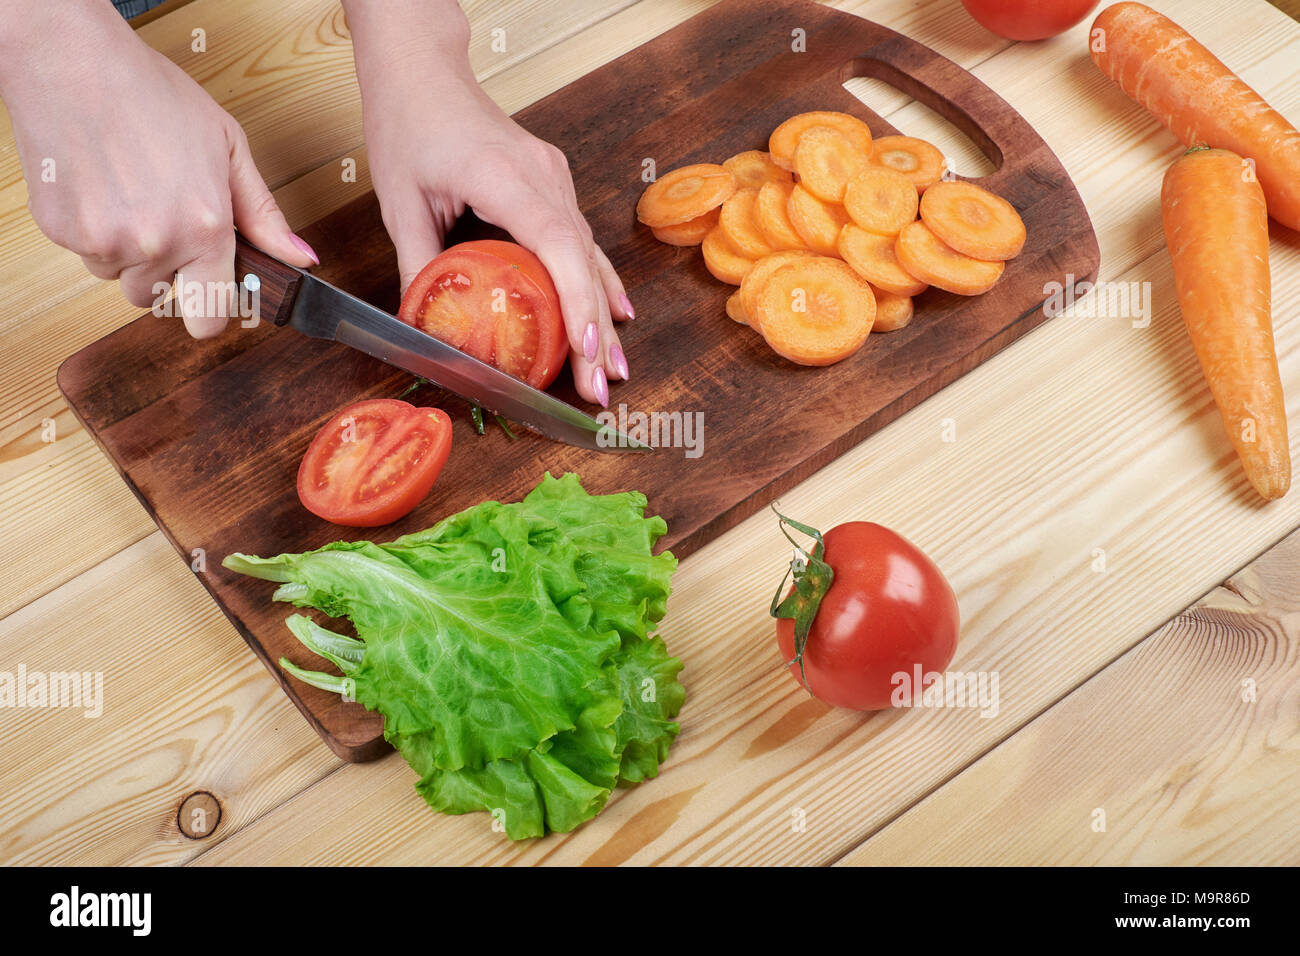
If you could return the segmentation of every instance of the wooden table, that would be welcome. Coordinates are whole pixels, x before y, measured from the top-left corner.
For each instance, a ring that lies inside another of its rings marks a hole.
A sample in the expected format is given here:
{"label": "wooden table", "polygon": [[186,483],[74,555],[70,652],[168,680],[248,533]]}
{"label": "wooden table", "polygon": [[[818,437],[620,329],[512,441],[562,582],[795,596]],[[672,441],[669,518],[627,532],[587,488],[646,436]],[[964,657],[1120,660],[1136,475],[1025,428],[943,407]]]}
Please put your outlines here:
{"label": "wooden table", "polygon": [[[1126,317],[1059,316],[785,495],[782,510],[821,526],[870,518],[898,529],[932,554],[957,589],[965,625],[954,668],[999,673],[998,715],[957,708],[862,715],[830,709],[807,697],[781,668],[766,607],[787,550],[768,515],[753,517],[683,562],[661,633],[686,664],[683,731],[659,780],[617,795],[598,819],[573,833],[514,846],[477,816],[433,815],[414,791],[412,772],[396,755],[362,766],[342,763],[316,737],[153,524],[61,400],[53,377],[60,360],[139,312],[34,229],[10,131],[0,136],[0,274],[6,294],[0,362],[0,669],[103,671],[104,713],[0,708],[0,863],[188,863],[1187,863],[1300,863],[1300,587],[1300,535],[1276,544],[1300,524],[1300,493],[1264,508],[1253,497],[1225,437],[1179,317],[1158,217],[1159,177],[1179,150],[1173,138],[1100,75],[1085,54],[1086,25],[1039,45],[1004,42],[975,25],[955,0],[842,0],[835,5],[899,29],[970,69],[1033,122],[1073,175],[1101,240],[1103,280],[1150,283],[1151,324],[1139,329]],[[302,226],[370,188],[350,46],[338,0],[289,0],[252,9],[251,0],[176,0],[138,32],[197,78],[245,126],[259,164],[293,226]],[[493,97],[512,112],[709,6],[709,0],[468,0],[474,68]],[[1300,119],[1300,25],[1262,2],[1156,1],[1292,119]],[[1275,227],[1271,252],[1278,349],[1293,422],[1300,421],[1300,236]],[[938,141],[969,175],[984,161],[929,112],[893,91],[855,80],[855,90],[900,129]],[[199,841],[178,831],[178,806],[197,790],[214,795],[221,820]],[[207,30],[207,53],[191,52],[194,28]],[[357,182],[340,178],[345,159],[357,160]],[[642,302],[638,321],[669,321]],[[505,51],[493,50],[493,28],[505,28]]]}

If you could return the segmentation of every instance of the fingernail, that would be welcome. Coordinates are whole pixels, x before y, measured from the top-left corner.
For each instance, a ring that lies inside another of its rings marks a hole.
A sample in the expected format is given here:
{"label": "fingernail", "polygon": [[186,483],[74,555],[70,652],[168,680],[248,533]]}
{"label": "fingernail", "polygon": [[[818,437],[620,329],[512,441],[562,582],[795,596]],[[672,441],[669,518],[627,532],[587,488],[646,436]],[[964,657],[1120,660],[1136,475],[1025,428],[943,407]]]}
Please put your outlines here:
{"label": "fingernail", "polygon": [[608,405],[609,397],[607,381],[603,368],[598,367],[593,371],[592,380],[592,386],[598,401],[603,407]]}
{"label": "fingernail", "polygon": [[635,313],[631,303],[626,294],[621,294],[619,302],[625,316],[629,319],[635,319]]}
{"label": "fingernail", "polygon": [[609,358],[618,376],[626,382],[629,378],[629,367],[624,353],[620,346],[616,345],[609,350]]}
{"label": "fingernail", "polygon": [[312,260],[315,265],[320,265],[320,260],[310,245],[300,237],[295,234],[291,234],[291,240],[298,249]]}
{"label": "fingernail", "polygon": [[584,332],[583,341],[584,356],[588,362],[594,362],[596,358],[599,344],[597,327],[595,323],[589,323]]}

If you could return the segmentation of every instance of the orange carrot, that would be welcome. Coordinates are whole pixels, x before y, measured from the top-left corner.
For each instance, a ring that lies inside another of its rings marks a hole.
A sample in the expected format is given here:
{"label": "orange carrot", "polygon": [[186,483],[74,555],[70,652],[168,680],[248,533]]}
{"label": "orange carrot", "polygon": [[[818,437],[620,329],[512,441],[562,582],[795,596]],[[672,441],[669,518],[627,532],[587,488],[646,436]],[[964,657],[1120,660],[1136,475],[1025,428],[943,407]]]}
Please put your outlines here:
{"label": "orange carrot", "polygon": [[664,243],[677,246],[690,246],[699,245],[710,230],[718,223],[720,210],[716,208],[700,216],[683,223],[651,229],[655,238]]}
{"label": "orange carrot", "polygon": [[791,250],[771,254],[757,260],[744,277],[738,291],[741,311],[747,318],[747,324],[753,324],[750,319],[756,315],[757,305],[757,294],[770,275],[778,268],[795,261],[816,258],[815,254],[806,250]]}
{"label": "orange carrot", "polygon": [[707,269],[716,278],[725,283],[739,286],[744,276],[753,265],[753,260],[743,255],[734,248],[719,225],[715,227],[707,234],[702,242],[701,248]]}
{"label": "orange carrot", "polygon": [[897,259],[895,248],[895,237],[872,233],[851,223],[844,227],[839,236],[838,253],[847,264],[875,287],[895,295],[911,297],[927,289],[927,283],[918,279],[904,269]]}
{"label": "orange carrot", "polygon": [[654,229],[679,224],[703,215],[720,205],[735,191],[736,185],[729,171],[722,166],[713,164],[697,164],[672,170],[649,185],[638,201],[637,218]]}
{"label": "orange carrot", "polygon": [[806,130],[799,138],[794,157],[794,167],[801,185],[818,198],[826,202],[843,202],[847,182],[867,165],[867,155],[848,136],[830,127],[817,126]]}
{"label": "orange carrot", "polygon": [[1191,340],[1229,436],[1252,485],[1265,500],[1282,497],[1290,486],[1290,459],[1283,393],[1272,333],[1266,197],[1258,182],[1244,175],[1240,155],[1221,149],[1193,149],[1174,162],[1165,175],[1161,196],[1162,217],[1180,307]]}
{"label": "orange carrot", "polygon": [[794,187],[792,183],[780,183],[774,182],[766,184],[759,190],[755,210],[755,214],[761,231],[768,244],[774,249],[779,250],[806,249],[806,244],[795,229],[790,219],[788,209],[789,199]]}
{"label": "orange carrot", "polygon": [[914,314],[913,302],[911,297],[892,294],[872,285],[872,289],[876,300],[876,318],[871,332],[886,332],[899,330],[909,324]]}
{"label": "orange carrot", "polygon": [[978,295],[991,288],[1004,271],[1004,262],[980,260],[961,254],[944,243],[919,219],[903,228],[896,240],[895,250],[899,262],[907,272],[930,285],[961,295]]}
{"label": "orange carrot", "polygon": [[797,260],[776,269],[759,290],[756,300],[756,314],[750,317],[770,347],[779,354],[797,364],[818,366],[833,364],[855,353],[866,340],[875,319],[876,305],[870,285],[840,260],[821,257],[807,260]]}
{"label": "orange carrot", "polygon": [[719,226],[733,248],[749,259],[758,259],[774,251],[765,238],[759,226],[756,216],[756,203],[758,192],[752,189],[742,189],[733,194],[723,205],[720,216]]}
{"label": "orange carrot", "polygon": [[872,149],[872,138],[869,127],[862,121],[852,115],[834,111],[812,111],[794,115],[779,125],[769,138],[769,152],[773,162],[784,169],[793,170],[795,153],[799,139],[806,130],[819,126],[829,127],[847,135],[861,153],[870,154]]}
{"label": "orange carrot", "polygon": [[1254,171],[1265,195],[1270,216],[1292,229],[1300,229],[1300,132],[1176,23],[1141,3],[1125,2],[1108,6],[1096,17],[1090,35],[1090,51],[1095,64],[1128,94],[1171,130],[1186,145],[1205,144],[1230,150],[1254,164]]}
{"label": "orange carrot", "polygon": [[800,185],[796,185],[793,189],[787,204],[787,210],[790,220],[806,247],[822,255],[837,256],[837,243],[840,231],[850,220],[843,206],[837,203],[825,203]]}
{"label": "orange carrot", "polygon": [[779,182],[792,183],[791,173],[775,164],[766,151],[750,150],[736,155],[724,161],[722,165],[731,173],[739,189],[760,189],[766,182]]}
{"label": "orange carrot", "polygon": [[959,252],[977,259],[1005,261],[1018,255],[1027,237],[1023,221],[1012,205],[1000,197],[972,183],[959,181],[936,183],[926,191],[920,202],[921,219],[946,244]]}
{"label": "orange carrot", "polygon": [[728,317],[739,324],[744,325],[749,325],[749,320],[744,310],[739,291],[731,294],[726,301],[725,310]]}
{"label": "orange carrot", "polygon": [[893,135],[874,140],[870,162],[874,165],[891,169],[905,175],[922,195],[928,187],[941,180],[946,167],[946,161],[941,151],[929,142],[909,136]]}
{"label": "orange carrot", "polygon": [[901,173],[882,166],[869,166],[848,182],[843,201],[847,213],[860,228],[886,235],[896,235],[904,225],[916,219],[918,208],[918,195],[916,187]]}

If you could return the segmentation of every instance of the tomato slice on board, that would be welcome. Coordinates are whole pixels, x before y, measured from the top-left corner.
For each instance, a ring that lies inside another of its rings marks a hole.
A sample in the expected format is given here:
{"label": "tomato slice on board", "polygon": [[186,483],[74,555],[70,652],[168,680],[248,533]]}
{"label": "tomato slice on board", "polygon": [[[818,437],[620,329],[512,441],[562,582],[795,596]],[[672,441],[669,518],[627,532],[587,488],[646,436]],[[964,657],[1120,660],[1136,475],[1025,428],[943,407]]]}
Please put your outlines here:
{"label": "tomato slice on board", "polygon": [[447,460],[452,440],[452,422],[441,409],[415,407],[406,402],[389,399],[374,399],[360,402],[340,411],[318,432],[305,453],[298,472],[297,488],[300,501],[309,511],[330,522],[353,527],[373,527],[388,524],[406,515],[426,497]]}
{"label": "tomato slice on board", "polygon": [[568,342],[557,293],[548,272],[534,253],[514,243],[500,240],[477,240],[453,245],[427,264],[411,283],[403,297],[397,318],[537,388],[544,388],[556,378],[568,354]]}

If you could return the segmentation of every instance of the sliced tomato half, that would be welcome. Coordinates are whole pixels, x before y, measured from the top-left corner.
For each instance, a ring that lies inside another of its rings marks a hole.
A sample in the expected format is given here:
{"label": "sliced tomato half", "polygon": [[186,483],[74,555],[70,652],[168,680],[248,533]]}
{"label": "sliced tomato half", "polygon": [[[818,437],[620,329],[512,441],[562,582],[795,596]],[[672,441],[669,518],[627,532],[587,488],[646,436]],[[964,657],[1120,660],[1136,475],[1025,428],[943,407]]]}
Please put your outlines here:
{"label": "sliced tomato half", "polygon": [[453,245],[430,262],[409,285],[399,309],[397,318],[539,389],[554,381],[563,365],[569,349],[557,292],[547,270],[535,254],[516,243],[499,240],[477,240]]}
{"label": "sliced tomato half", "polygon": [[416,407],[399,400],[373,399],[355,404],[339,412],[318,432],[305,453],[298,472],[297,489],[302,504],[313,513],[330,522],[353,527],[374,527],[394,522],[414,509],[428,494],[447,460],[452,440],[452,422],[445,412],[435,408]]}

